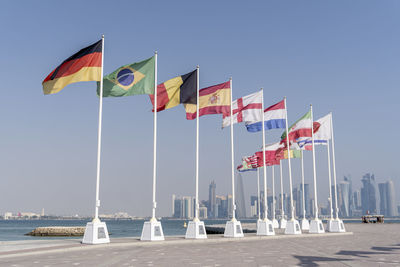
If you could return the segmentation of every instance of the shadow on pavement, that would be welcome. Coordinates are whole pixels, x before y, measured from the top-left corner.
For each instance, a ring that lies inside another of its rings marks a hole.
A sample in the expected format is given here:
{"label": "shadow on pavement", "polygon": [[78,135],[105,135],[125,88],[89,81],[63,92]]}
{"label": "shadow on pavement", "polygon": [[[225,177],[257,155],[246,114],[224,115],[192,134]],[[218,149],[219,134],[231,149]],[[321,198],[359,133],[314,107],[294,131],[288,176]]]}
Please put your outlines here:
{"label": "shadow on pavement", "polygon": [[390,252],[391,251],[400,250],[400,248],[396,247],[371,247],[372,250],[382,251],[386,251]]}
{"label": "shadow on pavement", "polygon": [[391,254],[390,253],[380,252],[360,251],[354,251],[342,250],[338,252],[337,251],[336,255],[341,255],[352,256],[363,257],[367,258],[368,257],[367,255],[387,254]]}
{"label": "shadow on pavement", "polygon": [[335,258],[325,257],[307,256],[302,256],[294,255],[294,257],[300,261],[299,265],[302,266],[318,266],[320,265],[316,262],[333,262],[352,261],[352,259],[345,259]]}

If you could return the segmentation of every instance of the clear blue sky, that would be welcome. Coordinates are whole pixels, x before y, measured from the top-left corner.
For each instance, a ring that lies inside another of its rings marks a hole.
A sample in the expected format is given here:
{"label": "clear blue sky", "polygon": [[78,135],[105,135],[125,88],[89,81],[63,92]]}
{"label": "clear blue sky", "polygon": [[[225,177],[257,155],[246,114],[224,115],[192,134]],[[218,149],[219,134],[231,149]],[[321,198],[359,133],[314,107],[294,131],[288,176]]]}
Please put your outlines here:
{"label": "clear blue sky", "polygon": [[[287,95],[289,124],[305,113],[312,102],[316,119],[332,111],[334,120],[338,178],[351,173],[354,188],[359,188],[361,176],[367,172],[374,172],[378,183],[392,179],[400,192],[400,175],[398,161],[399,113],[398,108],[400,73],[400,1],[343,0],[327,1],[274,1],[101,1],[6,1],[0,11],[1,36],[0,65],[2,95],[0,101],[0,211],[40,211],[43,206],[48,214],[93,214],[96,159],[98,102],[95,81],[70,85],[56,95],[43,96],[41,82],[55,67],[78,50],[100,39],[105,34],[105,75],[122,65],[148,58],[158,50],[159,82],[193,70],[199,63],[201,88],[225,81],[232,75],[234,99],[265,87],[265,105],[273,104]],[[148,96],[132,96],[104,100],[101,190],[101,213],[126,211],[133,215],[151,215],[152,147],[153,119]],[[158,150],[158,215],[170,215],[171,194],[194,195],[195,121],[186,121],[183,106],[159,113]],[[221,116],[203,116],[200,121],[200,195],[202,199],[208,198],[208,184],[213,178],[216,182],[218,195],[230,192],[230,148],[229,129],[221,130]],[[261,144],[261,135],[247,133],[242,125],[235,125],[235,164],[239,164],[241,157],[255,152]],[[317,151],[319,200],[326,204],[327,188],[326,150],[319,147]],[[246,197],[256,193],[255,174],[244,174]],[[305,158],[307,182],[312,182],[311,159],[309,155]],[[282,131],[272,131],[267,134],[267,142],[275,142]],[[299,183],[299,162],[294,161],[294,185]]]}

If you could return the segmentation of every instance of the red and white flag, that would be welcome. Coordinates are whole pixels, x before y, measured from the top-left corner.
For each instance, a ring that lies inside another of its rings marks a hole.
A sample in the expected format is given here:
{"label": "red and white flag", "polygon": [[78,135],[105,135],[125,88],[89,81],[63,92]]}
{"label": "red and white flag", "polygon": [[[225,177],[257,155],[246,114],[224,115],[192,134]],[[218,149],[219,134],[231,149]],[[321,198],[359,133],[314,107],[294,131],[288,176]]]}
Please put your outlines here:
{"label": "red and white flag", "polygon": [[[232,111],[233,115],[232,120],[233,124],[243,122],[247,122],[262,121],[262,91],[257,92],[243,97],[236,100],[232,103]],[[222,128],[226,127],[231,125],[231,116],[223,116],[223,123]]]}

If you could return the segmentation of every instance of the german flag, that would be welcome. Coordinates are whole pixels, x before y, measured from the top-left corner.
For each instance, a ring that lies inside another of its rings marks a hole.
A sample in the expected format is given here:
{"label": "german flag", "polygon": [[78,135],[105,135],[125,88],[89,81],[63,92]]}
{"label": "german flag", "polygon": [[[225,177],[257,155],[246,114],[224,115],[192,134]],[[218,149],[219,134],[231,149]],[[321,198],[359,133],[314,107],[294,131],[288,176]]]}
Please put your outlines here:
{"label": "german flag", "polygon": [[[197,70],[174,78],[167,81],[157,86],[157,112],[167,109],[172,108],[180,104],[197,104]],[[154,110],[154,95],[150,95],[150,98],[153,105],[153,112]]]}
{"label": "german flag", "polygon": [[99,41],[87,47],[82,49],[78,52],[67,59],[47,76],[42,83],[43,87],[43,91],[45,95],[58,93],[60,91],[67,85],[73,83],[83,81],[101,81],[102,53],[102,40]]}

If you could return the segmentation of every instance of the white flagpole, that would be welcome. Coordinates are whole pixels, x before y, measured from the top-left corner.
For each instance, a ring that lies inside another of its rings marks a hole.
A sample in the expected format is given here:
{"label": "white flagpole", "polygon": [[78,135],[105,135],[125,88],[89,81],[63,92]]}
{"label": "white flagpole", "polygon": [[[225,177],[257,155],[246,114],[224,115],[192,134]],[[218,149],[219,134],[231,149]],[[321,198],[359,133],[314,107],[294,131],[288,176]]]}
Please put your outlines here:
{"label": "white flagpole", "polygon": [[329,189],[329,194],[330,212],[330,220],[334,219],[333,218],[333,205],[332,200],[331,179],[331,168],[330,151],[330,147],[329,149],[330,143],[328,138],[327,143],[327,151],[328,167],[328,171]]}
{"label": "white flagpole", "polygon": [[157,97],[158,92],[157,87],[157,76],[158,72],[157,59],[157,50],[155,53],[155,67],[154,94],[154,122],[153,131],[154,129],[153,136],[153,196],[152,217],[150,221],[153,222],[157,221],[155,216],[156,206],[157,206],[156,199],[156,186],[157,156],[157,120],[158,104],[157,100],[158,96]]}
{"label": "white flagpole", "polygon": [[234,174],[234,150],[233,123],[233,109],[232,86],[232,78],[230,78],[230,84],[231,92],[230,90],[231,96],[230,115],[230,121],[231,125],[230,129],[231,141],[231,168],[232,166],[231,172],[232,192],[232,203],[233,201],[232,209],[233,207],[232,214],[232,221],[236,221],[235,212],[236,208],[235,199],[235,193]]}
{"label": "white flagpole", "polygon": [[257,193],[258,215],[258,220],[261,220],[261,216],[260,212],[261,214],[260,205],[260,176],[259,167],[257,167]]}
{"label": "white flagpole", "polygon": [[302,182],[302,195],[303,211],[303,218],[305,221],[306,217],[305,200],[305,187],[304,182],[305,184],[304,175],[304,164],[303,155],[303,151],[301,148],[301,166]]}
{"label": "white flagpole", "polygon": [[313,123],[313,116],[312,105],[310,105],[311,117],[312,143],[312,148],[313,166],[313,170],[314,188],[314,202],[315,216],[315,220],[318,220],[318,207],[317,192],[316,175],[315,150],[314,138]]}
{"label": "white flagpole", "polygon": [[274,174],[274,165],[270,166],[272,167],[272,198],[273,196],[272,205],[272,219],[275,220],[276,211],[275,210],[275,191]]}
{"label": "white flagpole", "polygon": [[265,145],[265,138],[264,113],[264,103],[263,92],[263,88],[261,88],[262,94],[262,111],[261,109],[262,115],[262,135],[263,141],[262,139],[263,145],[263,161],[264,168],[263,166],[264,192],[264,220],[265,222],[268,218],[268,214],[267,195],[267,174],[266,172],[267,168],[266,164]]}
{"label": "white flagpole", "polygon": [[333,167],[333,175],[334,181],[335,199],[335,206],[336,210],[335,212],[336,220],[340,219],[339,218],[338,214],[338,210],[339,210],[337,205],[337,187],[336,174],[335,157],[334,140],[334,136],[333,123],[332,112],[331,115],[331,129],[332,147],[332,153],[333,161],[332,159]]}
{"label": "white flagpole", "polygon": [[285,106],[286,124],[286,136],[288,155],[288,159],[289,177],[290,195],[291,216],[291,221],[294,221],[295,219],[293,203],[292,180],[291,164],[290,149],[289,137],[288,124],[287,113],[286,96],[284,99]]}
{"label": "white flagpole", "polygon": [[283,191],[283,177],[282,166],[282,162],[280,159],[280,183],[281,199],[281,216],[282,218],[280,219],[284,219],[285,211],[284,213],[284,208]]}
{"label": "white flagpole", "polygon": [[196,114],[196,162],[196,166],[195,187],[195,216],[194,221],[199,221],[199,200],[198,189],[199,169],[199,103],[199,67],[197,64],[197,89],[196,96],[197,94]]}
{"label": "white flagpole", "polygon": [[100,85],[99,104],[99,108],[98,129],[98,133],[97,160],[97,164],[96,185],[96,195],[95,212],[95,216],[93,220],[93,222],[100,222],[98,215],[99,211],[100,204],[99,193],[100,173],[101,157],[101,144],[102,122],[102,115],[103,93],[103,80],[104,58],[104,35],[102,35],[102,63],[101,74]]}

